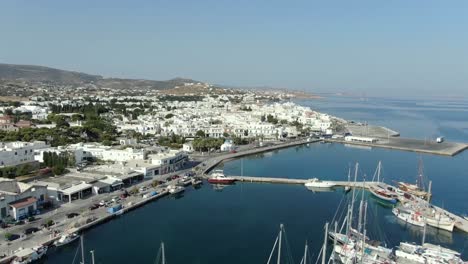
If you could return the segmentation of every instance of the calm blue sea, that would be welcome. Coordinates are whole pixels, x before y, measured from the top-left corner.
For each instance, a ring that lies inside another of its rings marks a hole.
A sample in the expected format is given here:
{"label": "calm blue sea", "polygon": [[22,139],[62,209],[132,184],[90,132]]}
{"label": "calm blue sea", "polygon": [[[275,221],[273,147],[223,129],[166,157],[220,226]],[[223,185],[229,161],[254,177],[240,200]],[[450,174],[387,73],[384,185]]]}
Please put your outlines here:
{"label": "calm blue sea", "polygon": [[[316,257],[323,240],[323,225],[334,217],[337,207],[344,203],[347,197],[342,191],[313,193],[302,186],[246,183],[239,183],[217,191],[207,184],[198,190],[189,188],[181,199],[165,198],[145,206],[108,223],[88,231],[85,235],[85,246],[87,250],[95,249],[97,263],[154,263],[160,242],[165,241],[168,263],[266,263],[281,223],[285,224],[287,241],[283,255],[288,257],[281,263],[299,263],[306,239],[310,247],[310,253]],[[221,166],[227,174],[241,175],[241,165],[244,175],[276,177],[336,179],[346,180],[349,166],[360,162],[359,176],[371,180],[379,160],[383,165],[382,176],[388,184],[395,180],[416,181],[418,158],[423,158],[425,174],[433,183],[434,203],[459,214],[468,213],[467,195],[468,185],[468,156],[466,152],[454,157],[446,157],[380,149],[365,149],[335,144],[310,144],[310,145],[267,153],[229,162]],[[407,100],[371,99],[367,101],[351,98],[336,97],[320,100],[304,101],[300,103],[331,114],[349,119],[384,125],[399,131],[405,137],[431,137],[442,134],[449,140],[468,141],[467,102],[447,101],[420,102]],[[380,240],[392,247],[402,240],[421,242],[422,230],[398,222],[392,214],[389,207],[369,197],[367,230],[371,238]],[[459,232],[450,233],[428,228],[427,240],[461,251],[467,260],[467,234]],[[78,245],[72,245],[49,254],[46,263],[72,263]]]}

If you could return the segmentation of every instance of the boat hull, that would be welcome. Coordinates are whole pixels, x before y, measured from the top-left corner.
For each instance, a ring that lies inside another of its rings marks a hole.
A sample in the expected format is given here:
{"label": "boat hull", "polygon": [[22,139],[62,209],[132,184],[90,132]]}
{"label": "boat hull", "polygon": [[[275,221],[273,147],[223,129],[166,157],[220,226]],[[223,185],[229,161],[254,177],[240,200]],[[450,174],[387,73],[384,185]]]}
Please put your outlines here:
{"label": "boat hull", "polygon": [[455,221],[450,221],[440,220],[430,218],[426,218],[427,225],[437,228],[451,232],[453,232],[454,227],[455,225]]}
{"label": "boat hull", "polygon": [[316,188],[331,188],[337,185],[329,182],[308,182],[304,185],[307,187]]}
{"label": "boat hull", "polygon": [[379,199],[392,204],[396,204],[398,202],[396,198],[391,197],[387,197],[382,195],[371,189],[370,190],[371,194],[377,198],[379,198]]}
{"label": "boat hull", "polygon": [[57,247],[64,246],[74,242],[75,241],[81,236],[78,235],[76,236],[75,236],[68,240],[62,242],[58,241],[57,241],[53,244]]}
{"label": "boat hull", "polygon": [[214,184],[232,184],[236,181],[233,179],[208,179],[208,182]]}
{"label": "boat hull", "polygon": [[392,213],[399,219],[409,224],[417,226],[423,227],[425,226],[425,222],[422,216],[414,213],[409,213],[403,212],[396,208],[394,208],[393,210],[392,208]]}

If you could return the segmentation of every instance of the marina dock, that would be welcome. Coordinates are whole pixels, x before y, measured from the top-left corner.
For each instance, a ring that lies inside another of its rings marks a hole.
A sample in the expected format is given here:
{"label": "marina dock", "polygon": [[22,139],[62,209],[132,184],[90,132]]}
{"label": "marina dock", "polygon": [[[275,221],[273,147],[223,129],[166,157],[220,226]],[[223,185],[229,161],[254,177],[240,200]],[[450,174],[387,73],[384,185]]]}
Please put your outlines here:
{"label": "marina dock", "polygon": [[436,141],[416,139],[395,137],[381,138],[375,137],[376,141],[372,143],[368,142],[350,141],[346,141],[343,139],[324,139],[325,142],[343,143],[345,144],[361,146],[372,147],[384,148],[404,151],[408,151],[421,153],[438,155],[447,156],[454,156],[462,152],[468,148],[468,144],[455,142],[445,141],[441,143],[434,142]]}
{"label": "marina dock", "polygon": [[[228,176],[234,178],[238,181],[245,182],[271,183],[280,184],[298,184],[302,185],[306,183],[309,179],[300,179],[284,178],[262,177],[237,176]],[[363,188],[367,189],[371,186],[377,184],[374,182],[359,182],[337,181],[327,181],[333,183],[337,187],[350,187]]]}
{"label": "marina dock", "polygon": [[[261,177],[239,176],[228,176],[234,178],[238,181],[243,182],[261,183],[282,184],[296,184],[303,185],[309,180],[307,179],[279,178],[269,177]],[[467,220],[444,209],[433,205],[436,210],[442,213],[455,219],[456,220],[455,227],[460,230],[468,233],[468,220]],[[337,187],[345,187],[360,188],[369,189],[372,185],[376,185],[376,182],[359,182],[337,181],[333,181],[325,180],[332,183]],[[390,185],[383,183],[379,183],[386,185],[390,186]]]}

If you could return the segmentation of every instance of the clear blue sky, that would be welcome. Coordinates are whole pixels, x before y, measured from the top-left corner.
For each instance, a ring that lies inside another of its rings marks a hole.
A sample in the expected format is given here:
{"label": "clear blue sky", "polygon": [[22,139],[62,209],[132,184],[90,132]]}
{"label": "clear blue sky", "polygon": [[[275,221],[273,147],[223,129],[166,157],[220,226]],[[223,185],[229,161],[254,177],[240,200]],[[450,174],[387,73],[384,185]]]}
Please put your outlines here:
{"label": "clear blue sky", "polygon": [[144,1],[91,1],[5,0],[0,2],[0,62],[9,63],[42,65],[118,77],[165,79],[181,76],[220,84],[285,87],[320,92],[334,92],[339,91],[380,95],[415,95],[419,94],[468,95],[468,1],[413,0],[273,1],[238,0]]}

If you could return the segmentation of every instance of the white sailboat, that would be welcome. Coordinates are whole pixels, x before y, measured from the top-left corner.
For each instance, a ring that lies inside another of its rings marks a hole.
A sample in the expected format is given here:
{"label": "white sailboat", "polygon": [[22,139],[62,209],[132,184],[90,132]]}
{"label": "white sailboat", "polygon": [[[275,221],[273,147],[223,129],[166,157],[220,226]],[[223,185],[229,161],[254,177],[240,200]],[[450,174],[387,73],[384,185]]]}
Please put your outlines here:
{"label": "white sailboat", "polygon": [[402,207],[397,207],[392,209],[392,213],[399,219],[409,224],[411,224],[417,226],[423,227],[426,225],[426,221],[421,213],[413,210]]}

